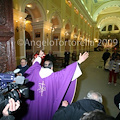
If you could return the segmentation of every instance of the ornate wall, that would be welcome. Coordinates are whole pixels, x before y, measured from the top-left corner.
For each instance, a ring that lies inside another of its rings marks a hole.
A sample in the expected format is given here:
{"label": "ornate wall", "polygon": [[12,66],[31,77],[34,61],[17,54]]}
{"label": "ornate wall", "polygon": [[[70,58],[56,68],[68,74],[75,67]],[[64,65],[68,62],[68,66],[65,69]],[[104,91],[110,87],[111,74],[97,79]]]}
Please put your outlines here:
{"label": "ornate wall", "polygon": [[0,72],[2,72],[11,71],[15,69],[16,65],[15,56],[15,52],[14,37],[13,22],[13,13],[12,0],[0,0],[0,31],[1,29],[0,34]]}

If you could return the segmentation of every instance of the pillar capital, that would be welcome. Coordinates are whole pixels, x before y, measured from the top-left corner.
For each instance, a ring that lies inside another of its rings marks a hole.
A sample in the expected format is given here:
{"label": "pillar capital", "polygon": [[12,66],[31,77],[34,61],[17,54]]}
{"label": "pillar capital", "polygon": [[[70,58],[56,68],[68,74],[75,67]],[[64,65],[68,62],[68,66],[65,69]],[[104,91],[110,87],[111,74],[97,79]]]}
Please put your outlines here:
{"label": "pillar capital", "polygon": [[51,23],[47,21],[40,21],[38,22],[34,22],[32,23],[33,29],[43,28],[46,29],[50,29],[52,27],[52,23]]}
{"label": "pillar capital", "polygon": [[13,16],[14,14],[13,18],[14,16],[14,20],[18,21],[23,20],[26,18],[27,14],[27,13],[22,12],[15,9],[13,9]]}

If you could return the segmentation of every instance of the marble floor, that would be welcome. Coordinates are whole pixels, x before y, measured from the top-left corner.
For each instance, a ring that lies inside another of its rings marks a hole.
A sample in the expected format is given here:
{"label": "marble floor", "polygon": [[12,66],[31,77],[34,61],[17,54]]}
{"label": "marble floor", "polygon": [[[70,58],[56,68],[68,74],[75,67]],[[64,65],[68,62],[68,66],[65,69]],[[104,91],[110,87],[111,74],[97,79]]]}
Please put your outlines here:
{"label": "marble floor", "polygon": [[119,111],[115,105],[114,104],[114,97],[119,91],[120,93],[120,79],[117,79],[117,86],[114,86],[114,84],[108,85],[108,76],[109,72],[104,70],[103,66],[103,62],[102,57],[103,52],[90,52],[89,58],[83,63],[82,62],[81,67],[83,74],[78,79],[77,87],[75,96],[74,101],[84,98],[89,90],[92,90],[100,92],[103,96],[103,104],[105,107],[105,111],[106,109],[107,114],[111,115],[115,117],[118,113]]}

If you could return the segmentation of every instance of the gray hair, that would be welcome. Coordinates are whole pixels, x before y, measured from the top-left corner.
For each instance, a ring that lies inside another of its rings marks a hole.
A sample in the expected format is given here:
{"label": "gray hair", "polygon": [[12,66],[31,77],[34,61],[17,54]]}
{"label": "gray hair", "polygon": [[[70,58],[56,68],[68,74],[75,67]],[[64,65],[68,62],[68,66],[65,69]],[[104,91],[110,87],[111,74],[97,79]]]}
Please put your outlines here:
{"label": "gray hair", "polygon": [[92,90],[88,92],[87,97],[88,99],[92,99],[97,101],[101,103],[103,102],[102,97],[102,95],[98,92],[96,92]]}
{"label": "gray hair", "polygon": [[104,113],[103,111],[99,110],[96,109],[96,110],[86,113],[78,120],[115,120],[115,118]]}

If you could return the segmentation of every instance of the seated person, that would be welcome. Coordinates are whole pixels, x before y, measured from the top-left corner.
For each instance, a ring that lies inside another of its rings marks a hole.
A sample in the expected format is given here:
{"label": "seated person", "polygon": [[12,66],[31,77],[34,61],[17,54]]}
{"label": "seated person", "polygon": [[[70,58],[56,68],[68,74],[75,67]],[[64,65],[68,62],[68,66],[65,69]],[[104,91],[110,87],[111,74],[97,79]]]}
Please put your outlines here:
{"label": "seated person", "polygon": [[12,114],[11,116],[10,114],[18,109],[20,105],[20,103],[17,99],[17,102],[13,101],[15,100],[11,98],[9,101],[9,102],[5,107],[2,112],[3,116],[0,120],[15,120],[15,118]]}
{"label": "seated person", "polygon": [[67,101],[63,101],[62,104],[62,108],[61,106],[58,110],[55,114],[54,113],[53,120],[78,120],[82,117],[84,113],[92,111],[96,109],[101,110],[104,112],[105,112],[104,107],[102,104],[102,95],[99,93],[98,92],[90,91],[89,93],[88,91],[87,97],[84,99],[78,101],[69,105],[68,106],[68,102]]}
{"label": "seated person", "polygon": [[84,114],[82,118],[79,119],[81,120],[115,120],[115,118],[113,118],[113,117],[108,115],[103,112],[104,111],[98,110],[97,109],[88,113],[84,113]]}
{"label": "seated person", "polygon": [[24,75],[25,71],[30,67],[27,65],[27,60],[24,58],[22,58],[20,62],[20,63],[21,64],[16,67],[20,69],[19,75]]}

